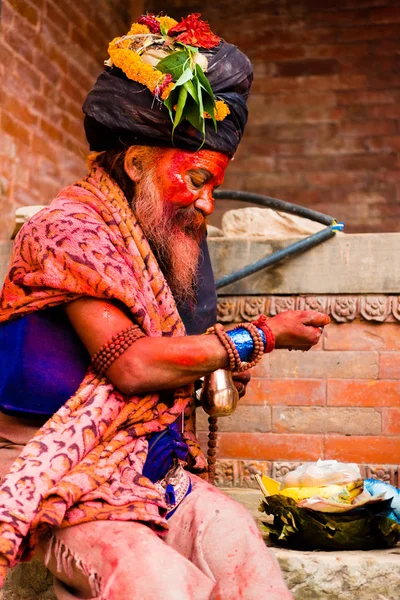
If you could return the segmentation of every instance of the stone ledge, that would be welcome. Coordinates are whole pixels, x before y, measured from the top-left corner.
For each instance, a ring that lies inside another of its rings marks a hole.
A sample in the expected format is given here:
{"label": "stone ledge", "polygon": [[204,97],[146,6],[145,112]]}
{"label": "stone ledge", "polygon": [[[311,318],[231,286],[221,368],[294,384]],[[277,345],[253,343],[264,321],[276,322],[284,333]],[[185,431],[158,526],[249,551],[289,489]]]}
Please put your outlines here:
{"label": "stone ledge", "polygon": [[[317,246],[272,266],[221,289],[223,294],[237,295],[268,294],[282,295],[289,294],[382,294],[383,290],[386,294],[396,294],[400,292],[400,262],[392,259],[398,255],[400,247],[400,233],[386,233],[384,234],[339,234]],[[291,244],[301,238],[277,241],[266,238],[254,238],[246,237],[237,239],[220,237],[215,237],[208,240],[213,268],[216,280]]]}

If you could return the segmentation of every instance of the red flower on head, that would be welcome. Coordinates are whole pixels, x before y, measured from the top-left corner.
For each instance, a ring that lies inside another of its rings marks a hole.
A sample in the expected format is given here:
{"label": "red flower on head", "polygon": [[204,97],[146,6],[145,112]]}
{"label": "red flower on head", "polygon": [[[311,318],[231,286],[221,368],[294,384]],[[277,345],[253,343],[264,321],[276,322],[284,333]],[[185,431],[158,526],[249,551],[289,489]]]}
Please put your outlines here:
{"label": "red flower on head", "polygon": [[151,33],[156,34],[160,33],[160,22],[155,18],[154,14],[150,13],[147,14],[142,16],[138,18],[138,23],[139,23],[148,27]]}
{"label": "red flower on head", "polygon": [[196,47],[209,49],[219,45],[221,39],[211,32],[209,25],[206,21],[200,20],[200,13],[195,13],[190,15],[173,27],[169,29],[168,34],[170,36],[175,36],[177,33],[176,41]]}

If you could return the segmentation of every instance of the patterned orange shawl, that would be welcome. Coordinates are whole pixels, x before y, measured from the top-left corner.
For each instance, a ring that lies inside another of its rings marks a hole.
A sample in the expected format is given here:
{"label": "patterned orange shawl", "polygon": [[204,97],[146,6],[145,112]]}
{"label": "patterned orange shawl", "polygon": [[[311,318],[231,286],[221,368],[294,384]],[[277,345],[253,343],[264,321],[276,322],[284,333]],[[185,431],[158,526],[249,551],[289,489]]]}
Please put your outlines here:
{"label": "patterned orange shawl", "polygon": [[[193,432],[191,420],[191,386],[176,389],[172,408],[161,402],[157,393],[128,397],[121,394],[105,377],[99,378],[90,367],[77,392],[38,432],[25,447],[0,486],[0,586],[7,568],[30,557],[38,537],[48,526],[65,527],[97,519],[138,520],[146,522],[161,532],[166,529],[165,504],[151,482],[141,474],[147,454],[147,434],[165,429],[185,410],[185,440],[188,444],[195,469],[205,470],[205,461]],[[22,229],[16,239],[11,265],[0,299],[0,322],[84,296],[119,300],[127,306],[135,323],[149,336],[183,336],[185,332],[169,288],[137,221],[120,189],[102,169],[94,169],[84,180],[62,191],[50,206],[39,212]]]}

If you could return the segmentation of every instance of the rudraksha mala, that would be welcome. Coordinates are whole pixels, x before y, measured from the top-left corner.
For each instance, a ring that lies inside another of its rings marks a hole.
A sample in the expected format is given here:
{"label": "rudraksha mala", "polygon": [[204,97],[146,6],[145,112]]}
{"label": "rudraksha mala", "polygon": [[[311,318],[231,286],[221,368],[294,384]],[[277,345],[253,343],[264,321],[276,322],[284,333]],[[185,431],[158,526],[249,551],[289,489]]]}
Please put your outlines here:
{"label": "rudraksha mala", "polygon": [[91,360],[92,366],[99,375],[103,375],[115,360],[120,356],[137,340],[146,336],[137,325],[134,324],[115,335],[100,348],[93,356]]}
{"label": "rudraksha mala", "polygon": [[250,362],[242,362],[240,358],[239,353],[232,339],[227,334],[222,324],[218,323],[216,325],[206,330],[206,334],[215,334],[218,338],[226,350],[229,358],[229,370],[233,372],[241,372],[255,366],[261,359],[264,353],[264,343],[260,334],[257,330],[256,326],[251,323],[240,323],[237,327],[246,329],[250,334],[253,340],[254,348]]}
{"label": "rudraksha mala", "polygon": [[209,425],[208,444],[207,454],[208,472],[208,479],[209,483],[214,484],[215,480],[216,462],[217,447],[218,427],[218,418],[213,416],[209,416],[208,421]]}

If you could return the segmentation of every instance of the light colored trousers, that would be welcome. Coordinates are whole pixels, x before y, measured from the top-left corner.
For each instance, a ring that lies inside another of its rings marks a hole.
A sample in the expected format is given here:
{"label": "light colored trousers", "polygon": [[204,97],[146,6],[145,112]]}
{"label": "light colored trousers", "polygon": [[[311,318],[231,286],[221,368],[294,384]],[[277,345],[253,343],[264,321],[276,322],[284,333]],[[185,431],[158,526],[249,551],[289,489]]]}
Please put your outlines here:
{"label": "light colored trousers", "polygon": [[289,600],[293,598],[285,585],[278,563],[265,545],[254,521],[245,508],[214,487],[195,476],[191,476],[193,489],[169,520],[170,528],[167,537],[162,540],[152,529],[140,523],[115,521],[97,521],[54,531],[52,536],[42,540],[38,555],[55,576],[55,589],[58,600],[94,599],[99,600],[264,600]]}

